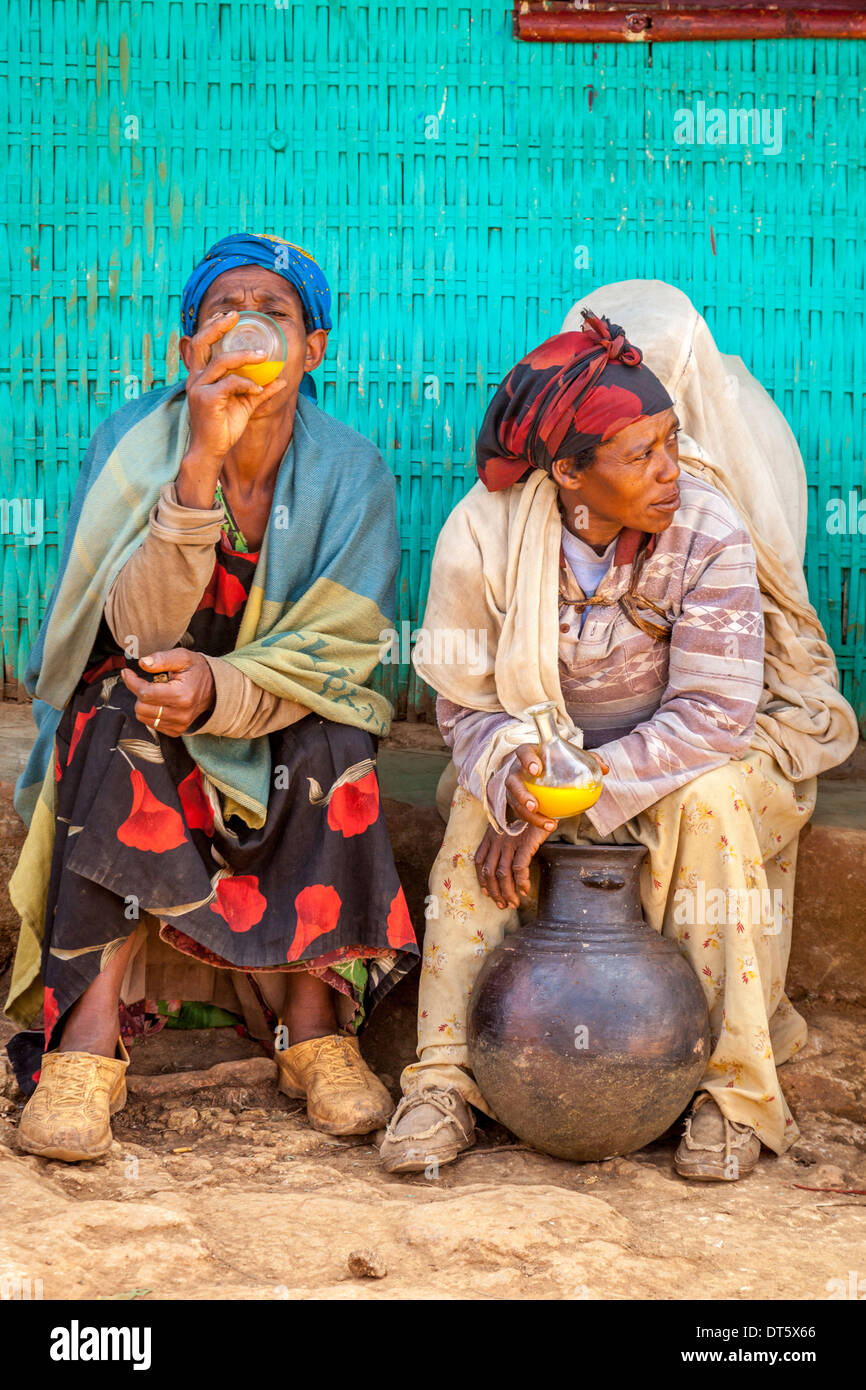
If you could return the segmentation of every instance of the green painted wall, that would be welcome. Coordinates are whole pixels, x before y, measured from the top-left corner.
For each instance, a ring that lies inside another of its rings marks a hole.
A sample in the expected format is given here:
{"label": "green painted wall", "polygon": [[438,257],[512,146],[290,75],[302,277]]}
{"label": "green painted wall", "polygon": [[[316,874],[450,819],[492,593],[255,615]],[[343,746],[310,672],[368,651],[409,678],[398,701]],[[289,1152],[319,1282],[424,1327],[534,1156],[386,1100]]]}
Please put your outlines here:
{"label": "green painted wall", "polygon": [[[826,531],[827,500],[864,496],[862,387],[864,348],[864,44],[832,41],[643,45],[525,45],[513,39],[507,4],[304,3],[34,0],[0,12],[3,142],[9,146],[0,229],[0,311],[6,348],[0,357],[0,497],[44,500],[44,541],[2,534],[2,643],[5,680],[20,672],[54,577],[60,539],[81,456],[94,426],[129,393],[177,376],[179,289],[193,262],[215,238],[241,226],[287,234],[322,260],[335,292],[336,322],[319,388],[323,406],[375,439],[397,476],[404,550],[400,584],[401,618],[418,621],[438,528],[471,481],[474,434],[491,390],[512,360],[559,327],[565,311],[588,284],[635,276],[661,277],[683,287],[706,315],[722,350],[739,353],[787,413],[808,463],[811,511],[807,564],[812,593],[838,656],[845,692],[866,715],[866,540],[847,511],[844,535]],[[750,145],[676,144],[674,112],[706,107],[762,107],[783,112],[780,153]],[[426,700],[405,666],[384,671],[387,693],[418,711]]]}

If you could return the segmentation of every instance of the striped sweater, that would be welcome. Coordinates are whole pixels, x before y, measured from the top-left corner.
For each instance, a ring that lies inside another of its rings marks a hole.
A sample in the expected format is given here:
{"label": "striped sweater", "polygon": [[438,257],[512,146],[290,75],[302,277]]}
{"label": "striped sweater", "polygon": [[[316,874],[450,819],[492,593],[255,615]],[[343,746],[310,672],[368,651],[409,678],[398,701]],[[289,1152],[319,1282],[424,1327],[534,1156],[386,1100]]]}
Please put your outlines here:
{"label": "striped sweater", "polygon": [[[585,813],[601,835],[607,834],[678,787],[746,752],[755,726],[755,715],[763,684],[763,615],[754,552],[741,518],[715,488],[684,473],[679,478],[681,504],[667,530],[659,534],[641,575],[638,592],[664,611],[665,619],[647,609],[646,618],[670,627],[670,642],[649,636],[634,625],[616,604],[631,580],[632,563],[614,561],[595,593],[604,602],[589,609],[581,631],[581,615],[564,600],[584,596],[565,560],[561,572],[559,671],[565,704],[573,721],[583,729],[585,747],[594,749],[610,767],[599,802]],[[440,697],[436,702],[440,730],[451,749],[461,784],[476,796],[482,795],[476,764],[494,732],[513,721],[508,714],[467,710]],[[486,794],[500,824],[506,824],[505,779],[514,766],[510,762],[489,781]]]}

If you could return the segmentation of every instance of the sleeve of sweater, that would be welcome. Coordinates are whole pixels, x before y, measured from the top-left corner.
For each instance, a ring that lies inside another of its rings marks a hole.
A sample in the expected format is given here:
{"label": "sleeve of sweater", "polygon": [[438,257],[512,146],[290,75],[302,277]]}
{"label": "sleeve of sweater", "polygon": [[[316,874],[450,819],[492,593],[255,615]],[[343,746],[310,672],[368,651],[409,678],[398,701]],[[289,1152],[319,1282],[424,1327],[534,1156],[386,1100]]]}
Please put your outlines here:
{"label": "sleeve of sweater", "polygon": [[185,632],[211,576],[215,564],[214,548],[219,539],[224,519],[222,508],[206,509],[187,508],[178,503],[173,482],[162,487],[159,500],[150,513],[148,530],[142,543],[118,573],[109,589],[104,608],[105,619],[117,643],[126,649],[134,638],[140,655],[176,647]]}
{"label": "sleeve of sweater", "polygon": [[607,834],[676,789],[746,753],[755,727],[756,713],[763,686],[764,633],[762,608],[754,551],[745,531],[740,528],[692,557],[680,614],[672,626],[667,689],[656,713],[625,736],[592,749],[609,767],[598,802],[585,813],[600,834]]}
{"label": "sleeve of sweater", "polygon": [[[508,713],[491,713],[468,709],[438,696],[436,704],[437,723],[444,740],[451,750],[460,785],[478,800],[482,799],[484,793],[477,765],[493,736],[502,728],[516,722]],[[499,824],[510,834],[520,834],[524,827],[524,821],[510,818],[510,810],[506,798],[506,779],[517,763],[513,757],[504,763],[488,781],[486,788],[488,803]]]}
{"label": "sleeve of sweater", "polygon": [[203,733],[232,738],[252,738],[284,728],[304,718],[311,710],[295,701],[281,698],[259,687],[243,672],[229,662],[204,654],[214,678],[214,703],[206,721],[191,728],[189,732],[195,734]]}
{"label": "sleeve of sweater", "polygon": [[[179,646],[211,576],[215,562],[214,547],[218,543],[224,520],[223,509],[186,508],[178,502],[173,484],[163,486],[158,502],[151,511],[148,531],[142,543],[119,572],[109,590],[104,608],[105,619],[118,645],[125,649],[134,637],[141,655]],[[190,733],[206,733],[237,738],[251,738],[288,726],[310,713],[304,706],[260,689],[248,676],[220,658],[204,654],[214,678],[214,699],[205,720],[192,728]]]}

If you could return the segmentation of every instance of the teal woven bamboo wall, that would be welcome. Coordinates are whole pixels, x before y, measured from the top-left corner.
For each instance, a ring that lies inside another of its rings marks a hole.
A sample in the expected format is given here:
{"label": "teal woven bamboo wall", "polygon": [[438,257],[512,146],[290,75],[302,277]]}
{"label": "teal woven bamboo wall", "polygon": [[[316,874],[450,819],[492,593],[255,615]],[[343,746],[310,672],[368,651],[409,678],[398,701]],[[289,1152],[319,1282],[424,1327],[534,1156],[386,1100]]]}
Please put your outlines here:
{"label": "teal woven bamboo wall", "polygon": [[[848,515],[844,534],[826,532],[828,499],[864,495],[862,384],[864,345],[864,44],[832,41],[590,46],[521,44],[512,38],[508,4],[197,3],[193,0],[33,1],[0,14],[3,140],[9,147],[0,238],[0,308],[7,347],[0,358],[1,497],[44,500],[44,542],[3,534],[3,646],[5,680],[20,672],[49,592],[76,473],[93,426],[129,394],[177,376],[179,290],[193,262],[213,239],[237,227],[279,231],[307,245],[324,264],[335,291],[336,324],[319,387],[322,405],[377,441],[397,477],[404,549],[399,589],[400,617],[414,624],[422,608],[433,545],[442,520],[471,482],[474,434],[493,385],[518,355],[559,327],[565,311],[588,284],[635,276],[661,277],[685,288],[707,317],[723,350],[740,353],[788,415],[808,462],[811,512],[807,562],[812,593],[838,656],[845,692],[866,714],[866,541]],[[673,138],[676,110],[709,106],[780,109],[784,139],[778,155],[750,145],[678,145]],[[414,713],[426,700],[406,667],[385,670],[384,688]]]}

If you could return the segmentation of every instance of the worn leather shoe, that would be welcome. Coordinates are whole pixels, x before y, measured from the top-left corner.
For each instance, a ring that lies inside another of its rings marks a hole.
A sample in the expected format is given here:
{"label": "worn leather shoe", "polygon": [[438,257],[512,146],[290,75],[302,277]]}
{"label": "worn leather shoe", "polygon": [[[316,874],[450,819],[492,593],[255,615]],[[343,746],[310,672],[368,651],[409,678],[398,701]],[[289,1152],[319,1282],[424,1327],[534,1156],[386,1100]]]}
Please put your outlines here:
{"label": "worn leather shoe", "polygon": [[686,1118],[684,1136],[675,1153],[675,1169],[683,1177],[713,1181],[734,1181],[750,1173],[756,1166],[760,1152],[760,1139],[751,1127],[726,1120],[716,1102],[708,1092],[701,1091],[695,1100],[690,1115]]}
{"label": "worn leather shoe", "polygon": [[110,1117],[126,1104],[125,1076],[130,1059],[123,1044],[118,1042],[119,1057],[112,1059],[84,1052],[47,1052],[43,1057],[39,1082],[22,1114],[18,1130],[18,1145],[23,1151],[43,1157],[71,1162],[92,1160],[103,1156],[110,1148],[112,1141]]}
{"label": "worn leather shoe", "polygon": [[388,1173],[419,1172],[452,1162],[459,1153],[473,1146],[475,1142],[475,1128],[473,1115],[467,1103],[455,1087],[426,1089],[403,1097],[388,1127],[380,1148],[380,1160]]}
{"label": "worn leather shoe", "polygon": [[395,1109],[389,1092],[368,1067],[361,1056],[357,1037],[339,1034],[307,1040],[275,1053],[279,1074],[278,1089],[289,1097],[306,1097],[308,1118],[312,1127],[329,1134],[340,1135],[367,1133],[382,1127]]}

